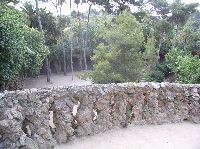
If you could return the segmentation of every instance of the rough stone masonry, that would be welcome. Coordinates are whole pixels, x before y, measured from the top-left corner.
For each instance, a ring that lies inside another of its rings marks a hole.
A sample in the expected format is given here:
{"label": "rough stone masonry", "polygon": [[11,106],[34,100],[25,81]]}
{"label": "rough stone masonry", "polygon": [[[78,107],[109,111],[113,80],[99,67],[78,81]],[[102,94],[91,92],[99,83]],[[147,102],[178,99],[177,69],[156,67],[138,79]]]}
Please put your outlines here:
{"label": "rough stone masonry", "polygon": [[[162,83],[153,83],[144,82],[140,83],[134,83],[114,84],[98,85],[76,86],[41,89],[34,89],[18,91],[6,91],[0,94],[0,149],[48,149],[53,148],[57,144],[65,143],[76,137],[92,135],[103,132],[116,126],[125,126],[128,124],[152,124],[175,123],[187,120],[196,123],[200,123],[200,85],[193,85]],[[50,111],[53,111],[53,125],[50,125]]]}

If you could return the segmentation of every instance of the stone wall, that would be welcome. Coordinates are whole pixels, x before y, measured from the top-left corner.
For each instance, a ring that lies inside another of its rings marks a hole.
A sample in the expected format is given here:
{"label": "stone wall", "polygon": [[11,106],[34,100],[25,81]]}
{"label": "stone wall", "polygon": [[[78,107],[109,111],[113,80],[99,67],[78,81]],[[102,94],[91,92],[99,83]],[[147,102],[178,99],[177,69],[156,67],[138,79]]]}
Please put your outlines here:
{"label": "stone wall", "polygon": [[[105,131],[115,126],[125,127],[129,124],[156,124],[181,122],[185,120],[188,120],[195,123],[200,123],[200,85],[189,85],[162,83],[127,83],[123,84],[92,85],[84,86],[63,87],[50,89],[34,89],[19,91],[5,92],[0,94],[0,149],[46,149],[53,148],[56,144],[65,143],[76,137],[91,135]],[[50,117],[54,119],[50,124]],[[50,112],[54,114],[49,115]]]}

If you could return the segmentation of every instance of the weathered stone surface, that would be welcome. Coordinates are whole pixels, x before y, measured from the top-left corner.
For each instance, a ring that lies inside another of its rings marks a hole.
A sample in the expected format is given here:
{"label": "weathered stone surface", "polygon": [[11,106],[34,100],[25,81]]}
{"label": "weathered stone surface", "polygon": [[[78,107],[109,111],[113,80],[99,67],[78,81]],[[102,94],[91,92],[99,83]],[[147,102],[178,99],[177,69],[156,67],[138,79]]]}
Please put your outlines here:
{"label": "weathered stone surface", "polygon": [[[21,148],[22,149],[49,149],[54,147],[56,143],[65,143],[77,137],[103,132],[115,126],[119,126],[126,127],[129,123],[138,124],[157,124],[181,122],[185,120],[191,121],[195,123],[200,123],[200,85],[169,83],[157,83],[144,82],[140,83],[129,83],[117,84],[95,85],[82,86],[62,87],[56,87],[52,89],[33,89],[20,91],[16,91],[0,93],[0,148],[11,149]],[[51,118],[53,124],[50,125],[50,110],[54,114]]]}

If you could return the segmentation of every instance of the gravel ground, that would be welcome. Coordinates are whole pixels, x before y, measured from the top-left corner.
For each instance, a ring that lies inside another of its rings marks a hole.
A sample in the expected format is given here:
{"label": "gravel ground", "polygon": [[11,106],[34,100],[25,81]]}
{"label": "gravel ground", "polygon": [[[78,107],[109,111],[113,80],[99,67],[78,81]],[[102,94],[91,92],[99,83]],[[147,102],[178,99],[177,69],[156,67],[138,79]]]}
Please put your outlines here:
{"label": "gravel ground", "polygon": [[67,76],[64,76],[63,73],[61,74],[51,74],[51,81],[49,84],[46,80],[46,75],[39,75],[38,77],[34,78],[26,78],[24,82],[24,87],[23,87],[24,89],[37,88],[55,87],[62,86],[80,85],[87,85],[91,84],[91,81],[88,81],[82,80],[75,76],[73,76],[73,80],[72,81],[72,77],[71,73],[68,73]]}
{"label": "gravel ground", "polygon": [[90,136],[78,139],[75,140],[63,145],[58,146],[54,149],[200,149],[200,125],[186,122],[182,123],[174,124],[154,125],[134,126],[130,126],[127,128],[121,128],[110,130],[104,133],[98,134],[94,136]]}

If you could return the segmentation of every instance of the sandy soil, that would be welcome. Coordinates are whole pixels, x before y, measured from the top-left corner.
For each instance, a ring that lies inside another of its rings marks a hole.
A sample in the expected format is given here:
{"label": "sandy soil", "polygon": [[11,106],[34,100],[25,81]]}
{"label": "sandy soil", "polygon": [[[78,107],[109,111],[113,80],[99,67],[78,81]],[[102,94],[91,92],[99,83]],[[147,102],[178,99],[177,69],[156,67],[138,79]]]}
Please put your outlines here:
{"label": "sandy soil", "polygon": [[35,78],[26,78],[24,82],[24,87],[23,87],[24,89],[37,88],[41,88],[62,86],[80,85],[86,85],[91,84],[91,81],[88,81],[82,80],[75,76],[73,76],[73,80],[72,81],[72,76],[69,72],[66,77],[65,75],[64,77],[63,73],[59,73],[61,74],[51,74],[51,83],[48,83],[46,80],[46,75],[41,75]]}
{"label": "sandy soil", "polygon": [[98,134],[94,136],[85,137],[83,138],[77,139],[64,145],[57,146],[55,149],[200,149],[200,125],[186,122],[179,124],[168,124],[160,125],[154,126],[156,125],[134,126],[129,126],[128,128],[114,129],[101,134]]}

